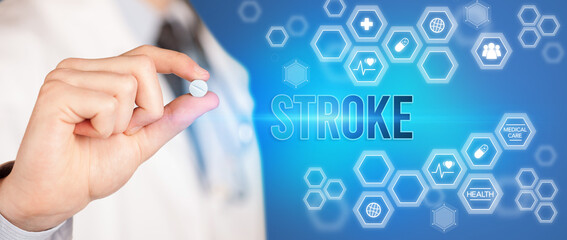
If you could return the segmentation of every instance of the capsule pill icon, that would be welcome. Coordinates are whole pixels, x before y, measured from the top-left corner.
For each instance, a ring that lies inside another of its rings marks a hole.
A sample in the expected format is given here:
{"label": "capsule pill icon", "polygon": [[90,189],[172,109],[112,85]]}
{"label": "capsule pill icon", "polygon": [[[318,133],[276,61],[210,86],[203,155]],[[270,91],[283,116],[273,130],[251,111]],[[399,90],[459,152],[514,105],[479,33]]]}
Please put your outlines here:
{"label": "capsule pill icon", "polygon": [[482,145],[475,151],[474,156],[476,159],[480,159],[481,158],[485,155],[489,148],[488,145],[484,144]]}
{"label": "capsule pill icon", "polygon": [[404,38],[399,41],[395,46],[395,50],[396,52],[400,52],[404,50],[404,49],[409,43],[409,39],[404,37]]}

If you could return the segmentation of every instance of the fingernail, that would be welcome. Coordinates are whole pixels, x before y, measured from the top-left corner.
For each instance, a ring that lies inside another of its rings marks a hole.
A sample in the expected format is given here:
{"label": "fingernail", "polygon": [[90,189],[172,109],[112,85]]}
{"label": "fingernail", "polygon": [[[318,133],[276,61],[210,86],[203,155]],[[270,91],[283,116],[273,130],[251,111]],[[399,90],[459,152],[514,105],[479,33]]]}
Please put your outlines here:
{"label": "fingernail", "polygon": [[139,127],[134,127],[129,129],[124,132],[127,135],[132,135],[138,132],[141,128],[141,126],[137,126]]}
{"label": "fingernail", "polygon": [[209,72],[208,71],[204,69],[199,66],[195,66],[195,70],[200,76],[205,77],[203,76],[208,76]]}

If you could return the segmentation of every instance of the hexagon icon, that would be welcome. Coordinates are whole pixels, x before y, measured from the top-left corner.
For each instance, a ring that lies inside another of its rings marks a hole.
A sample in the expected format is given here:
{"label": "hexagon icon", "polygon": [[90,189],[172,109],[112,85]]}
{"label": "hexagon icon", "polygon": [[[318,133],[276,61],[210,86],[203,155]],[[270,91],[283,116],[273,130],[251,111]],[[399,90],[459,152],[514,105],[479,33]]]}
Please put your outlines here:
{"label": "hexagon icon", "polygon": [[453,76],[459,66],[454,56],[451,51],[448,47],[427,47],[424,53],[420,59],[418,63],[418,67],[422,75],[425,79],[427,83],[436,84],[444,84],[449,83]]}
{"label": "hexagon icon", "polygon": [[378,48],[379,47],[367,46],[358,46],[352,50],[344,65],[344,67],[354,85],[357,86],[377,86],[384,76],[389,66],[384,57]]}
{"label": "hexagon icon", "polygon": [[290,36],[303,36],[306,32],[307,31],[309,26],[307,21],[305,17],[301,15],[294,15],[289,18],[287,22],[286,27],[289,32]]}
{"label": "hexagon icon", "polygon": [[309,68],[301,63],[297,60],[295,60],[290,63],[286,65],[283,67],[284,75],[284,82],[295,88],[297,88],[302,85],[308,82],[308,72]]}
{"label": "hexagon icon", "polygon": [[511,55],[513,51],[504,35],[501,33],[481,33],[471,51],[480,68],[486,70],[498,70],[503,69]]}
{"label": "hexagon icon", "polygon": [[501,154],[502,154],[502,150],[496,139],[493,134],[489,133],[474,133],[470,135],[461,151],[470,168],[470,169],[481,170],[488,170],[493,169]]}
{"label": "hexagon icon", "polygon": [[548,167],[553,165],[557,159],[557,153],[554,147],[550,145],[542,145],[536,150],[535,155],[536,162],[541,166]]}
{"label": "hexagon icon", "polygon": [[476,28],[477,29],[486,24],[490,22],[490,12],[491,8],[487,4],[479,2],[480,1],[476,0],[469,5],[465,7],[465,21]]}
{"label": "hexagon icon", "polygon": [[560,27],[560,24],[555,15],[543,15],[539,20],[537,27],[540,31],[542,36],[552,36],[550,37],[556,36],[557,33]]}
{"label": "hexagon icon", "polygon": [[357,42],[377,42],[379,38],[385,30],[388,23],[385,18],[378,6],[374,5],[358,5],[354,9],[347,22],[347,26]]}
{"label": "hexagon icon", "polygon": [[516,181],[518,185],[521,189],[533,189],[536,185],[539,179],[539,178],[534,169],[532,168],[521,168],[517,174],[515,178]]}
{"label": "hexagon icon", "polygon": [[499,139],[504,149],[509,150],[523,150],[527,149],[535,134],[536,134],[536,130],[530,120],[526,113],[506,113],[501,120],[495,132]]}
{"label": "hexagon icon", "polygon": [[541,15],[540,14],[536,6],[534,5],[523,5],[517,15],[518,19],[519,19],[523,26],[535,26],[537,23]]}
{"label": "hexagon icon", "polygon": [[518,194],[515,200],[517,206],[520,211],[533,211],[538,202],[538,200],[535,194],[532,190],[521,190]]}
{"label": "hexagon icon", "polygon": [[388,190],[394,201],[398,207],[419,207],[427,194],[429,190],[428,184],[427,184],[419,171],[415,170],[401,170],[397,171],[393,179],[388,188]]}
{"label": "hexagon icon", "polygon": [[342,0],[326,0],[323,7],[328,17],[335,18],[341,17],[346,9],[346,5],[344,1]]}
{"label": "hexagon icon", "polygon": [[321,210],[326,201],[326,199],[321,190],[322,189],[309,189],[303,199],[304,202],[309,210]]}
{"label": "hexagon icon", "polygon": [[542,55],[544,59],[547,63],[554,64],[559,64],[563,60],[564,54],[564,50],[562,46],[559,42],[548,42],[544,47],[542,51]]}
{"label": "hexagon icon", "polygon": [[451,149],[434,149],[428,158],[422,169],[424,174],[430,183],[433,189],[456,189],[465,174],[467,169],[457,150]]}
{"label": "hexagon icon", "polygon": [[553,203],[549,202],[540,202],[534,213],[537,219],[540,223],[553,223],[554,219],[556,218],[557,212],[557,211]]}
{"label": "hexagon icon", "polygon": [[266,38],[271,47],[284,47],[289,37],[284,27],[282,26],[271,26],[266,35]]}
{"label": "hexagon icon", "polygon": [[341,179],[329,179],[326,184],[324,188],[325,195],[326,195],[329,200],[338,200],[342,199],[343,196],[346,191],[346,188]]}
{"label": "hexagon icon", "polygon": [[540,180],[537,186],[536,187],[535,191],[540,200],[545,201],[553,201],[558,191],[558,189],[556,185],[553,180],[550,180],[546,179],[544,180]]}
{"label": "hexagon icon", "polygon": [[427,7],[422,14],[418,22],[417,26],[422,35],[427,43],[448,43],[451,38],[458,27],[458,23],[452,14],[448,7]]}
{"label": "hexagon icon", "polygon": [[541,36],[538,30],[534,27],[524,27],[518,36],[518,39],[521,44],[523,48],[536,48],[541,40]]}
{"label": "hexagon icon", "polygon": [[320,26],[310,44],[320,61],[325,62],[339,62],[343,60],[351,46],[351,42],[342,26],[328,25]]}
{"label": "hexagon icon", "polygon": [[390,218],[395,210],[393,206],[386,196],[386,192],[369,192],[367,191],[362,193],[358,200],[353,209],[355,215],[359,221],[363,228],[385,228]]}
{"label": "hexagon icon", "polygon": [[327,178],[322,168],[318,167],[310,167],[307,171],[304,176],[304,179],[309,188],[322,188]]}
{"label": "hexagon icon", "polygon": [[432,226],[435,227],[444,233],[452,229],[457,226],[457,211],[456,209],[445,204],[442,205],[442,206],[436,209],[432,210],[431,217]]}
{"label": "hexagon icon", "polygon": [[395,169],[385,151],[363,151],[356,163],[353,170],[363,186],[366,187],[384,187],[389,179],[393,173]]}
{"label": "hexagon icon", "polygon": [[382,43],[382,47],[386,53],[392,63],[410,63],[414,62],[421,49],[423,45],[418,35],[413,27],[406,27],[402,26],[402,27],[395,26],[391,27]]}
{"label": "hexagon icon", "polygon": [[253,23],[257,21],[261,15],[262,11],[261,7],[260,6],[257,1],[253,1],[247,0],[249,1],[243,1],[240,5],[238,9],[238,13],[242,21],[246,23]]}
{"label": "hexagon icon", "polygon": [[492,174],[469,174],[458,192],[458,196],[469,214],[492,214],[502,198],[503,192],[499,185]]}

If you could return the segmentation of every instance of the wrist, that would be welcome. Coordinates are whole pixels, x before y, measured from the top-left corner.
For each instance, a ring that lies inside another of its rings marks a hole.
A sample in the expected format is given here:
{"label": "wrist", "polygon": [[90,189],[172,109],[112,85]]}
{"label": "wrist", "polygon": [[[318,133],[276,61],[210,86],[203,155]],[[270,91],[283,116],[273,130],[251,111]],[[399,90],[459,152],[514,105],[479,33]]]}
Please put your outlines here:
{"label": "wrist", "polygon": [[38,232],[50,229],[57,226],[68,218],[60,215],[52,215],[42,209],[41,203],[37,204],[29,204],[32,202],[29,198],[18,196],[10,184],[10,176],[0,179],[0,214],[9,222],[20,229],[30,232]]}

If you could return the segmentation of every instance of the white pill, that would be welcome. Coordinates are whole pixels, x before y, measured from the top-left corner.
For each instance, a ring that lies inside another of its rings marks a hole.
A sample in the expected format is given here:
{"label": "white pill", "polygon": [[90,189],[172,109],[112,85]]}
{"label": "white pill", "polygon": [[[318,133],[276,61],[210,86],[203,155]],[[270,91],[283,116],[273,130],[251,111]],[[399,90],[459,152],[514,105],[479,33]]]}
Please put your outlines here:
{"label": "white pill", "polygon": [[189,87],[189,91],[193,97],[203,97],[208,91],[208,86],[206,82],[202,80],[196,80],[192,81]]}

